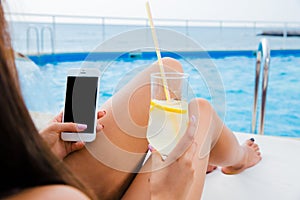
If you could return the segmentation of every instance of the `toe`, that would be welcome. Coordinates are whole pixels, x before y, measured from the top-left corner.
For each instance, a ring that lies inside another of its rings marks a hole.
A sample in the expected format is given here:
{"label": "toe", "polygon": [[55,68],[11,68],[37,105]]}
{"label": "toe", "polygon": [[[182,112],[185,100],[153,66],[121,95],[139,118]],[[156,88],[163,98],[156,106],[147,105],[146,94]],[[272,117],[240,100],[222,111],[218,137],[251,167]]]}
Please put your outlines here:
{"label": "toe", "polygon": [[212,165],[208,165],[206,173],[207,174],[215,170],[216,168],[217,170],[217,166]]}
{"label": "toe", "polygon": [[258,151],[257,154],[259,156],[261,156],[261,152]]}
{"label": "toe", "polygon": [[246,140],[245,144],[249,146],[252,146],[254,143],[255,142],[251,139],[253,138]]}

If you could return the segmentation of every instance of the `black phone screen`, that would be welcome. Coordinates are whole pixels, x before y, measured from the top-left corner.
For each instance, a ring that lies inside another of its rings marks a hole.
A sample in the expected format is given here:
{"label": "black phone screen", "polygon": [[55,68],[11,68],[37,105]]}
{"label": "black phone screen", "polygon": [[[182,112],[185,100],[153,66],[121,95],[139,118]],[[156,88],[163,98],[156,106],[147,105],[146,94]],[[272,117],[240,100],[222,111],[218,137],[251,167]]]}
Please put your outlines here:
{"label": "black phone screen", "polygon": [[64,122],[71,122],[83,124],[87,124],[87,128],[83,133],[93,133],[94,131],[96,106],[97,96],[98,77],[86,77],[72,76],[68,76],[67,81],[66,96],[65,103],[64,118]]}

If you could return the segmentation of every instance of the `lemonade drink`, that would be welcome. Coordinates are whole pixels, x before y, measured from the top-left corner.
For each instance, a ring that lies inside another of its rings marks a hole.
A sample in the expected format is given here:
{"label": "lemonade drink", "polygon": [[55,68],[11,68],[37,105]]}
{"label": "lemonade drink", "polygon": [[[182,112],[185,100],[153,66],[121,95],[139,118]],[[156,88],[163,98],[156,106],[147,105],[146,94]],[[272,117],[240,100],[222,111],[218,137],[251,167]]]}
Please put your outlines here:
{"label": "lemonade drink", "polygon": [[167,157],[177,144],[186,130],[188,122],[188,79],[189,75],[184,73],[174,72],[165,72],[163,73],[155,73],[151,74],[151,101],[149,113],[149,119],[147,133],[147,137],[148,141],[161,155],[164,160]]}
{"label": "lemonade drink", "polygon": [[175,147],[178,142],[186,130],[188,122],[188,105],[187,101],[181,100],[157,100],[153,99],[151,102],[150,111],[150,115],[147,132],[147,138],[150,144],[161,154],[162,158],[166,158]]}

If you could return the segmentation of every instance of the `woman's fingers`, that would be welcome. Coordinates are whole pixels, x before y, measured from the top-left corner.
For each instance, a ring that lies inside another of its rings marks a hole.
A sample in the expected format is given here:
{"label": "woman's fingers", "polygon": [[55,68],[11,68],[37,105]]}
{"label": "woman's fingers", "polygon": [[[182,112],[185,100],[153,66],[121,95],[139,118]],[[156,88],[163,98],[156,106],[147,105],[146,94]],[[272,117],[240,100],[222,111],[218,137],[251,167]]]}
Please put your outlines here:
{"label": "woman's fingers", "polygon": [[96,132],[101,132],[99,131],[103,130],[104,126],[105,125],[103,125],[99,123],[98,123],[96,128]]}
{"label": "woman's fingers", "polygon": [[185,157],[186,159],[187,160],[192,161],[194,158],[196,154],[197,150],[197,143],[193,141],[192,143],[185,153],[182,157]]}
{"label": "woman's fingers", "polygon": [[62,111],[56,116],[55,117],[52,121],[53,122],[62,122],[63,115],[63,111]]}
{"label": "woman's fingers", "polygon": [[106,111],[104,110],[100,111],[98,111],[97,115],[97,119],[99,119],[106,115]]}
{"label": "woman's fingers", "polygon": [[81,141],[77,141],[79,142],[64,142],[64,145],[60,147],[64,147],[62,149],[57,151],[57,153],[54,152],[54,154],[58,156],[59,158],[63,159],[71,153],[75,151],[81,150],[85,145],[85,143]]}
{"label": "woman's fingers", "polygon": [[98,123],[100,122],[99,118],[100,119],[106,115],[106,111],[104,110],[100,111],[98,111],[97,116],[97,120],[98,118],[97,122],[96,131],[99,132],[102,130],[103,130],[104,126],[105,125]]}
{"label": "woman's fingers", "polygon": [[79,142],[72,143],[71,146],[71,152],[68,153],[70,153],[74,151],[76,151],[82,149],[85,145],[85,143],[81,141],[77,141]]}
{"label": "woman's fingers", "polygon": [[[87,128],[85,124],[67,123],[62,123],[63,114],[62,110],[53,120],[54,123],[49,126],[48,129],[49,130],[60,132],[80,132],[86,129]],[[99,111],[97,114],[97,118],[98,120],[99,119],[106,115],[106,111],[104,109],[103,111]],[[97,132],[101,131],[104,127],[102,124],[101,125],[97,119],[97,122],[96,130]]]}
{"label": "woman's fingers", "polygon": [[152,151],[151,149],[151,155],[152,169],[158,169],[158,167],[162,167],[162,165],[163,161],[161,156],[159,152],[153,149]]}
{"label": "woman's fingers", "polygon": [[196,121],[195,116],[193,116],[190,118],[190,122],[188,127],[185,133],[182,138],[181,138],[179,142],[174,149],[170,154],[167,159],[168,160],[173,161],[177,159],[187,151],[187,150],[193,142],[194,140],[194,135],[196,131]]}
{"label": "woman's fingers", "polygon": [[79,132],[84,131],[87,127],[87,125],[85,124],[68,123],[57,123],[59,122],[51,124],[48,128],[50,128],[47,130],[52,131],[54,131],[59,133],[62,132]]}

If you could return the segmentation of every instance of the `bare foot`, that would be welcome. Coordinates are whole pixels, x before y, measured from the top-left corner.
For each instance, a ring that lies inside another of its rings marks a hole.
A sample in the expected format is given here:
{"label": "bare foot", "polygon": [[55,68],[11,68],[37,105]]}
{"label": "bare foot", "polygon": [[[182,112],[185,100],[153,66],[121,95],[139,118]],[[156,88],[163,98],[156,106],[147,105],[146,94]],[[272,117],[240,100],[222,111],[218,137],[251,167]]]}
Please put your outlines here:
{"label": "bare foot", "polygon": [[254,139],[248,139],[250,140],[246,140],[246,141],[242,146],[245,152],[245,155],[243,161],[240,161],[242,162],[238,164],[233,166],[224,167],[222,168],[222,172],[226,174],[236,174],[240,173],[246,169],[251,167],[255,165],[262,159],[261,154],[259,150],[259,146],[255,143],[254,144]]}
{"label": "bare foot", "polygon": [[209,174],[210,173],[216,169],[217,169],[217,166],[212,165],[208,165],[207,168],[206,174]]}

